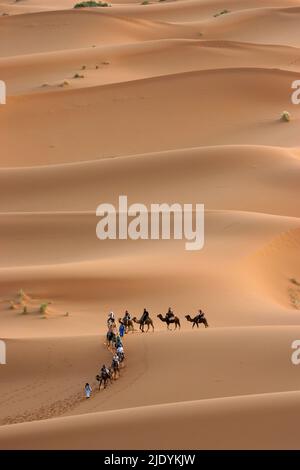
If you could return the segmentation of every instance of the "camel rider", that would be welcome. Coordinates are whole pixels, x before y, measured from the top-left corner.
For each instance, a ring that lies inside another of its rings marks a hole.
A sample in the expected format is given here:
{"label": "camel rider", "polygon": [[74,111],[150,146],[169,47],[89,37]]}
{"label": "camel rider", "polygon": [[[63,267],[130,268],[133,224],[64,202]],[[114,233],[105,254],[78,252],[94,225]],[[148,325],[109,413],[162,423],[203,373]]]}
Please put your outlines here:
{"label": "camel rider", "polygon": [[145,307],[141,318],[141,324],[144,324],[149,318],[149,313],[146,309]]}
{"label": "camel rider", "polygon": [[118,346],[117,350],[117,354],[120,355],[120,354],[124,354],[124,350],[123,346],[119,345],[121,346]]}
{"label": "camel rider", "polygon": [[101,369],[101,375],[105,375],[109,376],[109,370],[104,364]]}
{"label": "camel rider", "polygon": [[130,321],[131,320],[131,316],[129,312],[128,311],[128,310],[125,311],[124,320],[123,318],[124,322]]}
{"label": "camel rider", "polygon": [[119,358],[117,354],[116,353],[113,357],[113,364],[117,365],[118,367],[120,360],[119,362]]}
{"label": "camel rider", "polygon": [[172,307],[169,307],[168,312],[166,314],[166,319],[169,320],[172,318],[174,318],[174,314],[171,308]]}
{"label": "camel rider", "polygon": [[111,311],[108,316],[108,321],[115,322],[115,316],[113,312]]}
{"label": "camel rider", "polygon": [[116,337],[116,348],[119,348],[117,347],[122,346],[122,341],[119,335]]}
{"label": "camel rider", "polygon": [[204,312],[200,309],[199,308],[198,315],[201,319],[202,318],[205,316]]}

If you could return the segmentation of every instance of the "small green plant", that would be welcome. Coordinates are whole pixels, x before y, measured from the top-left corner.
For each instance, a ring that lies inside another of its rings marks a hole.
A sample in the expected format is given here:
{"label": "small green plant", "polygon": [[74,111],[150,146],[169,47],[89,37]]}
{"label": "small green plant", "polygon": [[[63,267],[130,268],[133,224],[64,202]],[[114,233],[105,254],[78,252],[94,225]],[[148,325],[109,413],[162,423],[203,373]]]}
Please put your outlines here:
{"label": "small green plant", "polygon": [[79,3],[78,3],[74,5],[74,8],[78,8],[93,7],[107,7],[112,6],[106,2],[98,1],[100,2],[94,1],[84,1]]}
{"label": "small green plant", "polygon": [[23,289],[20,289],[18,293],[19,300],[22,301],[26,298],[26,295]]}
{"label": "small green plant", "polygon": [[281,115],[281,120],[285,122],[289,122],[291,119],[290,113],[288,111],[284,111]]}
{"label": "small green plant", "polygon": [[148,5],[151,3],[147,0],[143,0],[141,3],[141,5]]}
{"label": "small green plant", "polygon": [[47,310],[49,303],[44,303],[42,304],[41,304],[39,308],[39,312],[43,315],[46,315],[47,311]]}
{"label": "small green plant", "polygon": [[214,13],[214,17],[218,17],[222,15],[230,13],[230,11],[226,9],[223,10],[215,14]]}

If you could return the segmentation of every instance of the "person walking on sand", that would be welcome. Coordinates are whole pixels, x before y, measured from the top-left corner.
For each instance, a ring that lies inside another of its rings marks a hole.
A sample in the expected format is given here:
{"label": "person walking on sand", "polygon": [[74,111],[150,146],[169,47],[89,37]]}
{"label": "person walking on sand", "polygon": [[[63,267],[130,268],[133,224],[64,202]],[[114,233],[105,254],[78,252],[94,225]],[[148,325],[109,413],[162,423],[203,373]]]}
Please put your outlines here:
{"label": "person walking on sand", "polygon": [[90,383],[86,383],[85,387],[85,391],[86,399],[90,398],[92,391],[92,389],[90,385],[88,384]]}

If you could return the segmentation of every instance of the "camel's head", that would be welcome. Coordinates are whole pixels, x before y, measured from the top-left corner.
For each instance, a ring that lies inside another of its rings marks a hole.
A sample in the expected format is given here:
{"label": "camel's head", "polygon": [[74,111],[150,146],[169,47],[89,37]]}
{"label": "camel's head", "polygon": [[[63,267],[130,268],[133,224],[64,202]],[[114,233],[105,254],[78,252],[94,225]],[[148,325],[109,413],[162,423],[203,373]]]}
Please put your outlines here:
{"label": "camel's head", "polygon": [[133,317],[132,319],[135,323],[136,321],[136,317]]}
{"label": "camel's head", "polygon": [[191,318],[189,314],[184,316],[186,317],[185,318],[188,320],[192,319]]}
{"label": "camel's head", "polygon": [[157,316],[158,318],[162,318],[162,314],[158,314]]}

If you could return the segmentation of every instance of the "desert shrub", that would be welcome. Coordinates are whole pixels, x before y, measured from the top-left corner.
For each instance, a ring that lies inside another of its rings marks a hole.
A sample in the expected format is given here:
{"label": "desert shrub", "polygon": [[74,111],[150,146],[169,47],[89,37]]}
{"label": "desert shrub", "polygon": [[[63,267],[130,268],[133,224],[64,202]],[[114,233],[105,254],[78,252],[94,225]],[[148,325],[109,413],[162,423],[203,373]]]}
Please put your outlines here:
{"label": "desert shrub", "polygon": [[105,7],[112,6],[106,2],[98,1],[100,2],[94,1],[85,1],[78,3],[74,5],[74,8],[94,7]]}
{"label": "desert shrub", "polygon": [[148,5],[150,2],[147,0],[143,0],[141,4],[142,5]]}
{"label": "desert shrub", "polygon": [[81,75],[77,73],[73,76],[74,79],[83,78],[84,78],[84,75]]}
{"label": "desert shrub", "polygon": [[26,298],[26,295],[23,289],[20,289],[18,293],[19,300],[22,301]]}
{"label": "desert shrub", "polygon": [[44,303],[42,304],[41,304],[39,308],[39,312],[43,315],[45,315],[47,312],[47,310],[49,303]]}
{"label": "desert shrub", "polygon": [[218,17],[225,14],[229,13],[230,11],[226,9],[223,10],[215,14],[214,13],[214,17]]}
{"label": "desert shrub", "polygon": [[281,120],[285,122],[289,122],[291,119],[290,113],[288,111],[284,111],[281,115]]}

